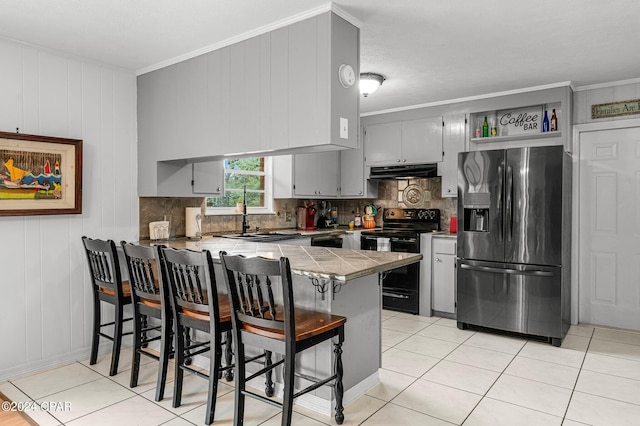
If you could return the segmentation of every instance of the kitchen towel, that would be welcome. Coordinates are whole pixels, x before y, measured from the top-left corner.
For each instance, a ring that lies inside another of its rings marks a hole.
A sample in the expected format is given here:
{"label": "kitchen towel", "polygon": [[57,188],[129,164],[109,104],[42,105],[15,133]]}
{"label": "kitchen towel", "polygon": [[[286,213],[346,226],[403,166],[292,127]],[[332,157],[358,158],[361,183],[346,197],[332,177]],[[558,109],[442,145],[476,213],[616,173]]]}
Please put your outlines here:
{"label": "kitchen towel", "polygon": [[185,211],[185,215],[186,237],[191,238],[197,239],[201,237],[201,207],[187,207]]}
{"label": "kitchen towel", "polygon": [[390,238],[389,238],[380,237],[376,239],[377,251],[381,251],[388,252],[390,251]]}

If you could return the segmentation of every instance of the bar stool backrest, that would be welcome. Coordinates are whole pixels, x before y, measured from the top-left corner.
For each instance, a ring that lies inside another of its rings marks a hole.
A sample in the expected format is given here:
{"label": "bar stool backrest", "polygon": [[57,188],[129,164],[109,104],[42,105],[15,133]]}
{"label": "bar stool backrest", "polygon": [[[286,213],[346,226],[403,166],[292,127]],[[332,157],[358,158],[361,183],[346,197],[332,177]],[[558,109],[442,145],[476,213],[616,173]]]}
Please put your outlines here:
{"label": "bar stool backrest", "polygon": [[[285,257],[276,260],[257,257],[247,258],[241,255],[228,255],[224,252],[220,252],[220,257],[233,310],[232,320],[237,321],[238,329],[254,326],[261,328],[284,331],[285,335],[295,336],[295,323],[294,319],[292,281],[289,260]],[[274,302],[274,282],[282,284],[275,284],[281,286],[283,302],[281,308]]]}
{"label": "bar stool backrest", "polygon": [[122,241],[121,245],[123,249],[128,270],[131,289],[134,302],[139,302],[140,299],[156,302],[160,304],[164,303],[163,290],[158,265],[157,251],[154,247],[135,245]]}
{"label": "bar stool backrest", "polygon": [[94,290],[113,295],[120,300],[124,299],[122,284],[122,278],[116,246],[113,240],[106,240],[92,239],[85,236],[82,240],[86,251],[89,268]]}
{"label": "bar stool backrest", "polygon": [[209,315],[212,326],[219,321],[220,315],[212,258],[210,253],[206,250],[199,252],[185,249],[179,250],[162,247],[158,248],[164,276],[170,289],[172,308],[175,316],[182,315],[186,312]]}

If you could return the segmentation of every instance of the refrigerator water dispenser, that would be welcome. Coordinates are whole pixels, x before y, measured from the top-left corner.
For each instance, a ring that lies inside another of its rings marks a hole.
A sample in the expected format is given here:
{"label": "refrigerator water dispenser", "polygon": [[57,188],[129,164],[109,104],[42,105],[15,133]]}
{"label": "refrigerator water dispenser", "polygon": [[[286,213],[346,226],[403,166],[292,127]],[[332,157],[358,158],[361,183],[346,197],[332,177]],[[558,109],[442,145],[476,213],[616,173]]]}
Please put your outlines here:
{"label": "refrigerator water dispenser", "polygon": [[464,209],[463,226],[464,231],[477,232],[488,232],[489,218],[489,211],[490,193],[486,192],[480,193],[468,193],[464,194]]}
{"label": "refrigerator water dispenser", "polygon": [[470,208],[464,208],[464,230],[472,232],[488,232],[489,214],[489,208],[482,209]]}

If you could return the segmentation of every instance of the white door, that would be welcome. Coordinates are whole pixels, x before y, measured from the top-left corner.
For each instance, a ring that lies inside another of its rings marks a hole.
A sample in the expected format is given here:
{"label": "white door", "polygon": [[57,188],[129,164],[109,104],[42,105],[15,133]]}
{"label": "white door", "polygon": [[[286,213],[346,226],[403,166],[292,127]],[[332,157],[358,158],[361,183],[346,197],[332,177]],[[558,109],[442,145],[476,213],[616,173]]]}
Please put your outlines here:
{"label": "white door", "polygon": [[580,134],[580,160],[579,177],[580,181],[579,222],[579,322],[633,329],[640,329],[640,128],[624,128],[620,129],[584,132]]}

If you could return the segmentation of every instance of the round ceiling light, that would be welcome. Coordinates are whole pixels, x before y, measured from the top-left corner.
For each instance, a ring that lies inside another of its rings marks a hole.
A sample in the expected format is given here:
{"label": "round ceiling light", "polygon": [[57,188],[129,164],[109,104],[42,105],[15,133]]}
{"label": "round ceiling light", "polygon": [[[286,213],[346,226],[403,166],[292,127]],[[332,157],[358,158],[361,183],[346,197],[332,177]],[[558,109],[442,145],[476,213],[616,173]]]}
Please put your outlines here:
{"label": "round ceiling light", "polygon": [[378,89],[385,79],[385,77],[379,74],[373,73],[361,73],[360,76],[360,86],[359,84],[361,94],[365,97],[374,92]]}

